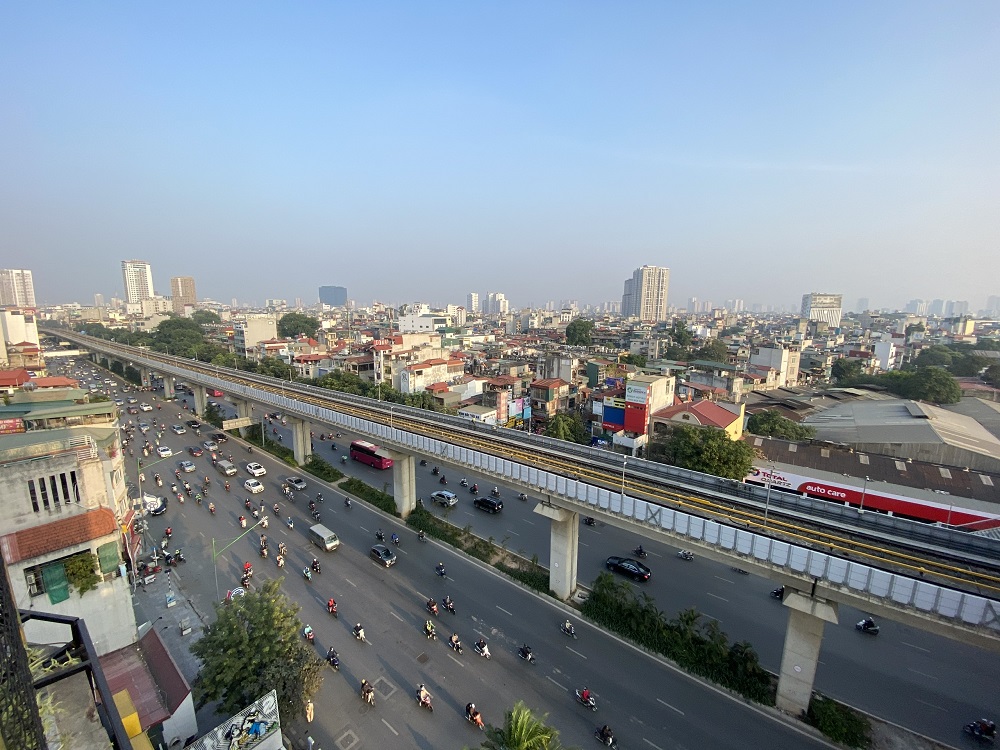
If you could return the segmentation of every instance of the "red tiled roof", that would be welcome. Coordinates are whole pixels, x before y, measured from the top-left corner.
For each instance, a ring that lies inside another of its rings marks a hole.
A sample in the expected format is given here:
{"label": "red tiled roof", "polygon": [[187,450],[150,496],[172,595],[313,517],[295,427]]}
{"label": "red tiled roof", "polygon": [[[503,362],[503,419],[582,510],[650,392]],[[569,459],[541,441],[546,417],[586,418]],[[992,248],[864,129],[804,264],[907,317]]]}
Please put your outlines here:
{"label": "red tiled roof", "polygon": [[37,387],[42,388],[69,387],[77,387],[79,384],[77,380],[61,376],[52,376],[48,377],[38,377],[31,380]]}
{"label": "red tiled roof", "polygon": [[560,378],[550,378],[535,381],[531,383],[532,387],[556,388],[570,384]]}
{"label": "red tiled roof", "polygon": [[115,533],[118,528],[113,512],[105,507],[81,513],[77,513],[55,521],[15,532],[0,538],[7,562],[12,563],[30,559],[74,546]]}
{"label": "red tiled roof", "polygon": [[684,412],[693,414],[701,424],[723,428],[728,427],[742,417],[712,401],[700,400],[690,403],[685,403],[675,406],[668,407],[655,412],[652,417],[660,419],[671,419],[675,416]]}
{"label": "red tiled roof", "polygon": [[447,383],[442,382],[438,382],[427,386],[425,390],[433,392],[441,392],[448,391],[450,387]]}
{"label": "red tiled roof", "polygon": [[30,375],[26,369],[22,368],[0,371],[0,387],[5,387],[18,386],[22,385],[30,380]]}

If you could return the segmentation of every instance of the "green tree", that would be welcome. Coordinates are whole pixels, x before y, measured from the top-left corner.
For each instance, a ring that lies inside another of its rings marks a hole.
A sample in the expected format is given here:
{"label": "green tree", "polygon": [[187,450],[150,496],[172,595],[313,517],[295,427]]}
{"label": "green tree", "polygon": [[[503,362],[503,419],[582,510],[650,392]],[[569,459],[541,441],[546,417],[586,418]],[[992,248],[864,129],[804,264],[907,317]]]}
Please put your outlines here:
{"label": "green tree", "polygon": [[926,367],[918,370],[910,375],[905,384],[904,392],[900,394],[907,398],[923,400],[939,404],[958,403],[961,399],[961,390],[958,383],[952,375],[942,368],[938,367]]}
{"label": "green tree", "polygon": [[663,436],[652,441],[649,452],[649,459],[670,464],[683,468],[726,478],[741,480],[750,472],[754,455],[754,449],[744,441],[731,441],[724,431],[716,428],[676,424]]}
{"label": "green tree", "polygon": [[728,358],[728,349],[724,342],[717,339],[711,339],[695,352],[695,358],[715,362],[726,363]]}
{"label": "green tree", "polygon": [[956,354],[953,358],[951,366],[948,368],[951,373],[957,377],[973,377],[977,375],[990,364],[990,360],[984,357],[968,354]]}
{"label": "green tree", "polygon": [[306,702],[316,694],[321,686],[324,663],[316,657],[314,649],[301,637],[302,623],[297,614],[299,608],[282,594],[280,588],[282,578],[265,581],[259,591],[251,591],[225,605],[216,604],[216,620],[206,628],[202,637],[191,646],[191,652],[202,660],[202,666],[195,684],[195,693],[199,708],[212,701],[220,701],[219,713],[234,714],[272,689],[276,689],[281,713],[292,719],[303,715]]}
{"label": "green tree", "polygon": [[503,727],[489,726],[486,730],[486,738],[480,746],[481,750],[559,750],[563,747],[559,740],[559,731],[545,723],[548,715],[536,716],[523,701],[519,701],[506,713]]}
{"label": "green tree", "polygon": [[1000,387],[1000,364],[994,364],[987,368],[982,377],[983,381],[994,387]]}
{"label": "green tree", "polygon": [[856,359],[841,358],[837,360],[832,364],[831,371],[831,377],[834,382],[839,383],[853,380],[862,374],[863,368],[861,361]]}
{"label": "green tree", "polygon": [[815,436],[815,430],[811,427],[799,424],[783,416],[776,410],[765,410],[749,416],[747,428],[750,432],[756,435],[766,436],[795,441],[806,440]]}
{"label": "green tree", "polygon": [[623,364],[630,364],[643,369],[647,364],[647,357],[640,354],[627,354],[619,357],[619,362]]}
{"label": "green tree", "polygon": [[690,349],[694,340],[693,336],[682,321],[675,321],[669,331],[669,337],[674,345],[685,350]]}
{"label": "green tree", "polygon": [[558,414],[548,421],[544,434],[549,437],[582,444],[590,444],[590,438],[580,417],[575,414]]}
{"label": "green tree", "polygon": [[177,356],[193,358],[198,349],[205,343],[204,334],[200,325],[192,319],[182,318],[173,318],[162,322],[158,325],[153,335],[153,340],[151,345],[154,350]]}
{"label": "green tree", "polygon": [[319,328],[319,321],[315,318],[299,313],[292,312],[285,315],[278,321],[277,330],[279,335],[285,337],[297,337],[303,335],[313,336]]}
{"label": "green tree", "polygon": [[578,318],[567,324],[565,335],[567,344],[573,346],[590,346],[592,342],[591,334],[594,327],[594,322]]}
{"label": "green tree", "polygon": [[953,360],[953,354],[947,347],[939,345],[935,345],[920,351],[918,355],[913,361],[914,366],[918,368],[932,366],[943,367],[947,367],[951,365]]}
{"label": "green tree", "polygon": [[221,319],[215,312],[208,310],[197,310],[191,314],[191,319],[202,326],[221,323]]}

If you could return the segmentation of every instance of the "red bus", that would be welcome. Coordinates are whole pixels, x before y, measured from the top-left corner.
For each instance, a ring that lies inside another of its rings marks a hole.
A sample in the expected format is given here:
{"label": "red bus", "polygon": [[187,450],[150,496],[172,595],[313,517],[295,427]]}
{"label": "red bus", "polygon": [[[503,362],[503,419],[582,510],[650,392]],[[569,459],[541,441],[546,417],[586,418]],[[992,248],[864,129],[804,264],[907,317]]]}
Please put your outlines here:
{"label": "red bus", "polygon": [[350,448],[350,457],[353,459],[379,469],[390,469],[393,465],[393,461],[386,452],[374,444],[362,440],[358,440],[351,443]]}

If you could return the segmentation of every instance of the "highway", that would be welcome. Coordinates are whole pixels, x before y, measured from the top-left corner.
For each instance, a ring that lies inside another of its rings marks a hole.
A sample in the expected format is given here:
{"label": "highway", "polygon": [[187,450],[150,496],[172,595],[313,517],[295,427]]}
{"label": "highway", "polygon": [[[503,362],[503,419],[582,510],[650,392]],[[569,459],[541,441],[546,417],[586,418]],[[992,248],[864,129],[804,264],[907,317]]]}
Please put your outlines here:
{"label": "highway", "polygon": [[[276,500],[295,520],[294,530],[273,521],[266,530],[272,549],[285,540],[291,551],[284,571],[257,556],[258,534],[250,533],[219,558],[218,573],[223,592],[236,584],[244,559],[255,563],[255,580],[284,575],[284,591],[303,607],[302,618],[315,628],[319,654],[332,645],[339,650],[343,667],[338,675],[329,670],[310,731],[320,747],[330,750],[352,731],[365,747],[457,748],[478,744],[483,737],[461,717],[465,703],[475,701],[488,722],[501,723],[503,711],[519,699],[548,715],[567,745],[598,747],[591,734],[598,723],[610,722],[622,748],[803,748],[827,746],[764,710],[748,705],[679,672],[575,618],[580,638],[572,641],[558,630],[568,611],[557,603],[512,584],[489,568],[432,542],[420,543],[411,531],[358,502],[346,510],[336,494],[324,487],[323,521],[342,537],[342,548],[333,553],[320,553],[305,541],[307,501],[322,485],[302,473],[310,487],[291,505],[281,500],[278,488],[289,467],[258,450],[252,456],[267,468],[266,491],[254,497],[270,508]],[[212,476],[216,516],[189,500],[182,505],[174,501],[165,515],[149,519],[154,542],[166,525],[174,527],[174,545],[182,546],[189,560],[175,572],[180,590],[205,612],[216,597],[211,560],[212,538],[222,545],[241,534],[236,518],[244,513],[242,485],[247,454],[232,440],[222,450],[233,453],[242,470],[227,497],[207,457],[195,458],[199,476]],[[453,596],[458,615],[443,612],[438,622],[442,634],[454,628],[467,647],[458,657],[441,641],[427,641],[421,632],[426,597]],[[398,564],[386,570],[366,557],[379,526],[389,533],[395,529],[403,538]],[[189,433],[177,437],[168,431],[161,440],[178,455],[146,470],[148,489],[152,471],[159,471],[167,484],[186,447],[204,439]],[[433,715],[416,707],[412,690],[423,681],[435,698]],[[598,698],[597,714],[575,703],[572,690],[587,684]],[[373,681],[378,691],[374,709],[362,703],[356,692],[362,678]],[[346,468],[377,487],[387,475],[351,462]],[[323,572],[308,584],[298,571],[316,554],[323,561]],[[494,658],[487,662],[470,648],[479,634],[487,638]],[[531,666],[516,656],[517,647],[526,641],[533,647],[539,662]],[[349,629],[357,621],[363,622],[371,646],[355,642]],[[177,406],[167,406],[147,415],[174,423]],[[341,616],[335,620],[324,609],[330,595],[339,601]],[[436,577],[433,566],[440,560],[447,565],[448,579]],[[512,523],[516,516],[506,511],[493,519],[500,524]],[[520,506],[527,527],[527,506]]]}
{"label": "highway", "polygon": [[[815,689],[940,741],[957,742],[962,723],[983,716],[995,716],[995,675],[1000,673],[1000,656],[905,625],[881,620],[882,632],[877,638],[858,633],[853,624],[867,614],[841,605],[838,626],[827,625]],[[607,555],[628,555],[640,541],[650,554],[644,562],[654,571],[650,581],[639,586],[655,598],[660,609],[672,614],[689,606],[719,621],[731,642],[746,640],[753,644],[766,668],[778,672],[787,619],[785,608],[768,594],[775,585],[766,579],[738,574],[724,565],[698,558],[689,563],[676,558],[677,548],[637,537],[624,530],[600,522],[597,527],[581,526],[578,578],[586,586],[603,570]],[[444,470],[450,482],[446,488],[431,474],[433,463],[416,469],[417,494],[425,499],[425,506],[461,529],[470,525],[473,531],[529,558],[536,553],[542,565],[548,565],[549,521],[532,513],[535,503],[517,501],[518,489],[501,487],[506,508],[500,514],[490,515],[473,508],[468,490],[458,485],[461,477]],[[353,461],[341,466],[337,461],[353,437],[345,433],[338,441],[338,451],[331,451],[327,441],[314,440],[315,450],[347,473],[379,488],[392,481],[390,473],[378,471]],[[449,511],[427,502],[432,491],[448,488],[459,496],[460,503]],[[483,495],[493,486],[493,479],[468,475],[468,480],[479,483]],[[277,427],[286,445],[292,436],[278,423],[267,428]],[[316,435],[330,428],[316,425]],[[232,413],[231,404],[219,403]]]}

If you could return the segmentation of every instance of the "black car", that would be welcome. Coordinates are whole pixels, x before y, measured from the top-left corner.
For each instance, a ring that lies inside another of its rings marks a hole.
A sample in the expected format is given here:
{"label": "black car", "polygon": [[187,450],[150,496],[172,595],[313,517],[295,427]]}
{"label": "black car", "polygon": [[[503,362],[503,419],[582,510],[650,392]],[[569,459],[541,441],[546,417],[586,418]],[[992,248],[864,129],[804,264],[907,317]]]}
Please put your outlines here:
{"label": "black car", "polygon": [[613,556],[606,559],[606,567],[610,570],[621,574],[631,578],[636,581],[644,581],[649,580],[651,573],[650,569],[635,559]]}
{"label": "black car", "polygon": [[228,435],[222,432],[218,432],[211,435],[210,434],[210,438],[220,445],[221,445],[228,441]]}
{"label": "black car", "polygon": [[195,430],[199,429],[201,427],[201,423],[196,420],[189,420],[185,423],[190,429]]}
{"label": "black car", "polygon": [[204,453],[203,449],[199,446],[191,446],[187,448],[189,454],[195,457],[201,457]]}
{"label": "black car", "polygon": [[379,562],[387,568],[396,563],[396,556],[394,552],[383,544],[375,544],[370,551],[370,557]]}
{"label": "black car", "polygon": [[474,500],[474,506],[491,514],[499,513],[503,508],[503,504],[500,499],[492,498],[482,497]]}

